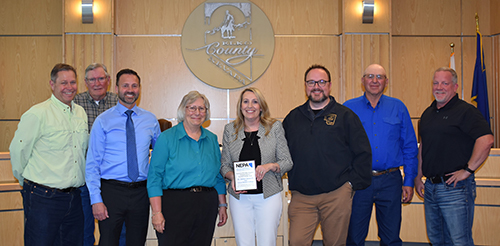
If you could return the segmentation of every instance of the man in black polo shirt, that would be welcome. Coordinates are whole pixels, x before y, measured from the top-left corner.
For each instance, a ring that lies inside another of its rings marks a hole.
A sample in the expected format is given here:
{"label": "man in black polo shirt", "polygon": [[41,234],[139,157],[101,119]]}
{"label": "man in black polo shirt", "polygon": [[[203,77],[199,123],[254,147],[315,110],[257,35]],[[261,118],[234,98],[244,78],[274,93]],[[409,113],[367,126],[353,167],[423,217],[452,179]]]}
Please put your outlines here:
{"label": "man in black polo shirt", "polygon": [[[415,188],[417,192],[424,200],[427,234],[432,245],[474,245],[472,237],[472,228],[474,211],[475,189],[474,172],[487,158],[494,139],[488,123],[483,117],[478,109],[458,98],[456,91],[458,87],[456,71],[445,66],[435,71],[433,81],[433,93],[436,100],[423,113],[421,117],[420,128],[421,141],[419,151],[419,163],[418,174],[415,180]],[[421,179],[423,175],[428,179],[424,185]]]}

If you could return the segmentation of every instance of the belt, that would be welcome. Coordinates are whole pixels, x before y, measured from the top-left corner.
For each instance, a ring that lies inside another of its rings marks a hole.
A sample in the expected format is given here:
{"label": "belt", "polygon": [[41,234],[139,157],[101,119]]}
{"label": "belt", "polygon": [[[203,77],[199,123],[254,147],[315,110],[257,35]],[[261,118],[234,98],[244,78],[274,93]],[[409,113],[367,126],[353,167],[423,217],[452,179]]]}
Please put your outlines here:
{"label": "belt", "polygon": [[75,190],[79,189],[79,187],[70,187],[63,189],[55,188],[51,187],[36,183],[32,181],[25,179],[24,178],[24,183],[29,184],[27,185],[32,185],[36,188],[37,186],[50,190],[65,193],[70,193],[74,191]]}
{"label": "belt", "polygon": [[391,168],[386,170],[380,171],[372,170],[372,176],[378,176],[388,173],[399,170],[401,168],[397,167],[394,167],[396,168]]}
{"label": "belt", "polygon": [[447,176],[441,176],[437,175],[439,176],[429,177],[425,178],[430,181],[433,184],[437,184],[445,182],[451,177],[451,175]]}
{"label": "belt", "polygon": [[117,180],[109,179],[101,179],[101,183],[102,182],[114,185],[121,186],[127,188],[132,188],[145,187],[147,184],[147,180],[135,182],[126,182]]}
{"label": "belt", "polygon": [[173,190],[188,191],[194,193],[202,192],[207,191],[212,191],[216,189],[212,187],[195,186],[193,187],[191,187],[183,189],[175,189]]}

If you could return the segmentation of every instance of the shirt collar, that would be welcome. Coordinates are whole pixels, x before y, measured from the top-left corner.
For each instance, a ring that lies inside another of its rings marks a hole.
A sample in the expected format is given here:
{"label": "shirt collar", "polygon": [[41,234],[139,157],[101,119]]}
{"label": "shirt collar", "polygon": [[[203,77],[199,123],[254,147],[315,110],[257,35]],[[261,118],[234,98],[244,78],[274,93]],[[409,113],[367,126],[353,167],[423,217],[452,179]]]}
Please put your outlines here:
{"label": "shirt collar", "polygon": [[[185,137],[189,137],[186,132],[183,125],[184,122],[181,122],[177,125],[180,129],[176,131],[177,138],[180,140],[181,139]],[[201,133],[200,137],[198,141],[199,141],[205,138],[206,136],[206,129],[204,129],[201,125]]]}
{"label": "shirt collar", "polygon": [[71,107],[61,101],[57,98],[56,98],[54,94],[51,94],[51,99],[57,107],[61,109],[62,110],[66,110],[71,111],[71,109],[74,109],[75,105],[72,99],[71,103]]}
{"label": "shirt collar", "polygon": [[[88,90],[85,93],[85,94],[87,98],[87,100],[88,100],[93,103],[94,103],[97,101],[93,99]],[[99,102],[103,102],[103,104],[106,100],[109,92],[106,92],[106,95],[100,100],[99,101]]]}
{"label": "shirt collar", "polygon": [[[129,110],[128,108],[123,105],[119,102],[118,102],[116,106],[116,109],[120,115],[126,114],[124,113],[128,110]],[[138,115],[140,113],[138,109],[140,109],[136,106],[138,105],[134,105],[134,106],[131,110],[133,111],[133,115]]]}
{"label": "shirt collar", "polygon": [[[371,103],[370,102],[366,97],[366,91],[363,95],[363,102],[369,107],[371,107]],[[385,99],[385,96],[386,95],[382,94],[378,102],[377,103],[376,107],[380,107],[381,105]]]}
{"label": "shirt collar", "polygon": [[435,100],[433,101],[432,106],[433,106],[435,110],[439,110],[439,111],[444,110],[448,109],[446,108],[450,108],[459,100],[458,95],[458,93],[457,92],[453,98],[452,96],[452,99],[441,108],[439,109],[437,107],[437,101]]}

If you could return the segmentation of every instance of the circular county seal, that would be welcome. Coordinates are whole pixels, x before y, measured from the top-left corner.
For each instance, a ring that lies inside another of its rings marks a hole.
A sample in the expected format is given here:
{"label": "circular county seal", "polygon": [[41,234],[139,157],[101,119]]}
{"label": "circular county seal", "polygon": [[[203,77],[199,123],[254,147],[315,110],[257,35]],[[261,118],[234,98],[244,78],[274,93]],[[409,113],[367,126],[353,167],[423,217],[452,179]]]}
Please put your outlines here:
{"label": "circular county seal", "polygon": [[270,21],[260,8],[250,2],[205,2],[197,7],[190,15],[184,25],[181,40],[181,47],[184,60],[191,72],[199,79],[207,84],[218,88],[231,89],[243,87],[252,83],[262,76],[271,62],[274,52],[274,33]]}

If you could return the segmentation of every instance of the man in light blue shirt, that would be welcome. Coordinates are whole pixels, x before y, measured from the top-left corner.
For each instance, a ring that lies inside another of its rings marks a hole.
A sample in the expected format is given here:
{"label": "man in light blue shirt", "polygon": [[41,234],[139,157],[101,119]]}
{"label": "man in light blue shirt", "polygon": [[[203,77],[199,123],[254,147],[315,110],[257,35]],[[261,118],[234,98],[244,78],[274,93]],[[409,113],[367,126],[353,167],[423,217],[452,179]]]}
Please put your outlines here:
{"label": "man in light blue shirt", "polygon": [[86,165],[86,180],[89,191],[94,217],[99,220],[100,240],[99,245],[117,245],[123,223],[127,226],[126,236],[128,245],[145,245],[149,215],[149,201],[146,188],[146,182],[149,166],[149,147],[155,144],[156,140],[160,133],[158,121],[153,114],[135,105],[140,93],[140,78],[134,70],[124,69],[117,73],[116,84],[116,89],[119,99],[119,103],[97,117],[91,130]]}
{"label": "man in light blue shirt", "polygon": [[[417,155],[418,151],[416,138],[412,123],[406,106],[398,99],[383,95],[388,79],[384,68],[377,64],[371,64],[365,71],[362,81],[366,93],[362,96],[343,103],[358,115],[369,138],[372,151],[372,183],[367,189],[355,191],[347,241],[347,245],[364,245],[368,230],[373,204],[375,204],[378,228],[378,235],[382,241],[381,245],[403,245],[400,238],[401,212],[401,202],[410,202],[413,196],[414,179],[417,173]],[[404,167],[405,178],[403,182],[400,170],[400,166]]]}

